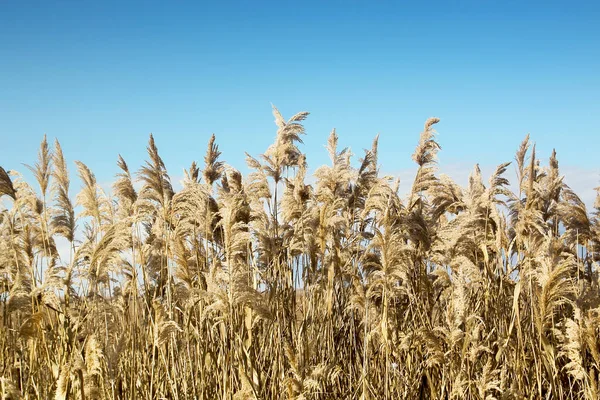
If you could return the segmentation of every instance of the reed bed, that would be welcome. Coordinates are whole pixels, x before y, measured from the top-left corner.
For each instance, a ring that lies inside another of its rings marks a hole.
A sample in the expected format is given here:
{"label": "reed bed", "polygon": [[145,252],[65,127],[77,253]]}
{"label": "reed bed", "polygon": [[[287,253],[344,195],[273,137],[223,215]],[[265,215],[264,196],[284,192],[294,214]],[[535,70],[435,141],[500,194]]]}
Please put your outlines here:
{"label": "reed bed", "polygon": [[[600,347],[600,302],[597,265],[600,258],[600,194],[591,213],[560,175],[556,152],[542,163],[528,137],[520,144],[510,168],[517,170],[513,191],[505,175],[510,163],[500,165],[486,181],[476,166],[464,188],[437,170],[436,118],[427,119],[413,155],[417,172],[409,194],[400,197],[397,180],[379,174],[377,137],[359,159],[340,147],[334,130],[326,143],[331,161],[307,178],[307,160],[301,149],[305,111],[286,119],[274,108],[277,131],[274,143],[262,155],[246,157],[250,173],[245,176],[224,162],[213,135],[202,164],[191,163],[179,191],[175,191],[152,135],[147,146],[148,162],[134,172],[119,155],[117,163],[120,170],[110,191],[101,189],[92,171],[83,162],[68,163],[58,143],[41,142],[30,185],[18,172],[0,168],[0,389],[1,399],[591,399],[599,399]],[[76,196],[69,175],[78,173]]]}

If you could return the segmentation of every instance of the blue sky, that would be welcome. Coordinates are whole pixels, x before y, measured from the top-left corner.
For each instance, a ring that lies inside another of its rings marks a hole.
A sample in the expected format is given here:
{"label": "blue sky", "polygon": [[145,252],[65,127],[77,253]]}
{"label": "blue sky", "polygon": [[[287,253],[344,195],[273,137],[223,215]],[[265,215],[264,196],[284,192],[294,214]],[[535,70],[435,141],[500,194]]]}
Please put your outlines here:
{"label": "blue sky", "polygon": [[600,6],[593,2],[507,1],[386,2],[382,1],[220,2],[4,1],[0,2],[0,166],[23,171],[22,163],[33,163],[43,134],[60,140],[68,160],[80,160],[89,165],[101,181],[110,182],[117,170],[115,160],[120,152],[134,170],[143,163],[148,135],[152,131],[171,175],[179,177],[192,160],[202,160],[210,133],[215,133],[225,160],[236,168],[244,168],[244,151],[256,156],[267,148],[276,134],[269,104],[274,103],[286,117],[300,111],[310,111],[304,147],[312,170],[328,160],[323,146],[331,129],[336,127],[342,146],[349,146],[359,156],[378,132],[381,146],[380,162],[385,172],[400,172],[412,168],[411,155],[426,117],[440,116],[441,168],[467,171],[477,162],[490,167],[512,159],[520,142],[528,131],[545,159],[556,146],[561,164],[591,190],[600,182],[600,131],[596,120],[600,113]]}

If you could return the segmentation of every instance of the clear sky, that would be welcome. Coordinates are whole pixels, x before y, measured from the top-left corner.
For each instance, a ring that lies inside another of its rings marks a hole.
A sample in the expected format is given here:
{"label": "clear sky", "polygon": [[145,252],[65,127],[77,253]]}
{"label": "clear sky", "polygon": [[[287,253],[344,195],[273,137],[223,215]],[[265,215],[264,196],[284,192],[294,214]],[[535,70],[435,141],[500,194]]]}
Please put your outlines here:
{"label": "clear sky", "polygon": [[591,190],[600,181],[600,130],[597,119],[600,115],[600,2],[555,1],[396,1],[276,1],[213,2],[53,1],[0,0],[0,166],[23,171],[22,163],[33,163],[42,134],[59,138],[69,160],[80,160],[89,165],[101,181],[111,182],[116,171],[116,154],[121,153],[134,170],[143,163],[148,134],[152,131],[171,175],[178,178],[193,159],[201,162],[210,133],[215,133],[226,162],[244,169],[244,151],[256,155],[264,151],[276,134],[269,104],[274,103],[286,117],[303,110],[310,111],[304,148],[311,169],[328,161],[324,145],[331,129],[336,127],[342,144],[361,156],[375,135],[380,132],[382,170],[399,173],[413,167],[410,157],[426,117],[440,116],[441,168],[469,170],[477,161],[485,167],[512,160],[520,141],[529,131],[543,158],[556,146],[561,164]]}

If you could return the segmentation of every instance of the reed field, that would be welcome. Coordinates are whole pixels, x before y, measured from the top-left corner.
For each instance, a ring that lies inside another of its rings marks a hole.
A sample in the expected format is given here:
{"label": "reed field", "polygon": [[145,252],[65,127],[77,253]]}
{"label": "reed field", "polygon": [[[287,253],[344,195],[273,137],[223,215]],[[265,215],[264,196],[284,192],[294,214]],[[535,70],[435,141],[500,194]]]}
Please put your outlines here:
{"label": "reed field", "polygon": [[[600,195],[590,211],[561,175],[556,154],[538,155],[528,136],[488,178],[476,166],[464,188],[437,169],[436,118],[429,118],[413,141],[416,176],[408,194],[399,194],[398,181],[379,172],[377,137],[357,156],[341,146],[334,130],[326,140],[331,162],[308,174],[307,156],[301,151],[306,111],[286,119],[274,108],[276,131],[274,143],[261,155],[245,155],[249,173],[244,175],[224,162],[213,135],[201,163],[192,162],[177,192],[158,151],[160,141],[149,136],[147,163],[132,168],[120,155],[116,161],[120,170],[110,190],[101,187],[88,166],[62,152],[59,142],[42,140],[28,183],[18,171],[0,168],[0,389],[1,399],[598,399],[600,395],[600,301],[597,269],[600,258]],[[516,170],[516,182],[505,177]]]}

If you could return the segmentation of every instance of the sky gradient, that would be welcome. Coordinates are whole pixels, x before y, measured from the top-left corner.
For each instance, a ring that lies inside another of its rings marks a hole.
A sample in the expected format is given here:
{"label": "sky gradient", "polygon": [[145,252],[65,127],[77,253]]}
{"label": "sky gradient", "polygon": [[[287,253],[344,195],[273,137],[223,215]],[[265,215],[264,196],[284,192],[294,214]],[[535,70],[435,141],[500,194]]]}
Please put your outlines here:
{"label": "sky gradient", "polygon": [[81,160],[95,172],[100,182],[112,182],[119,152],[135,171],[143,162],[148,135],[151,131],[171,175],[178,178],[194,159],[201,162],[210,134],[215,133],[225,161],[244,170],[244,151],[257,156],[271,144],[276,131],[270,107],[273,102],[286,118],[299,111],[310,111],[304,147],[311,170],[327,162],[326,141],[331,128],[337,128],[341,146],[349,146],[359,157],[379,132],[382,171],[402,175],[413,168],[411,157],[424,121],[431,116],[439,117],[440,166],[462,180],[476,162],[491,171],[496,164],[512,160],[519,143],[528,132],[545,160],[556,147],[561,166],[588,203],[600,181],[598,116],[600,109],[600,6],[595,2],[512,1],[436,2],[335,1],[301,2],[112,2],[20,1],[0,0],[0,166],[25,172],[21,163],[33,164],[42,135],[59,139],[74,173],[73,160]]}

